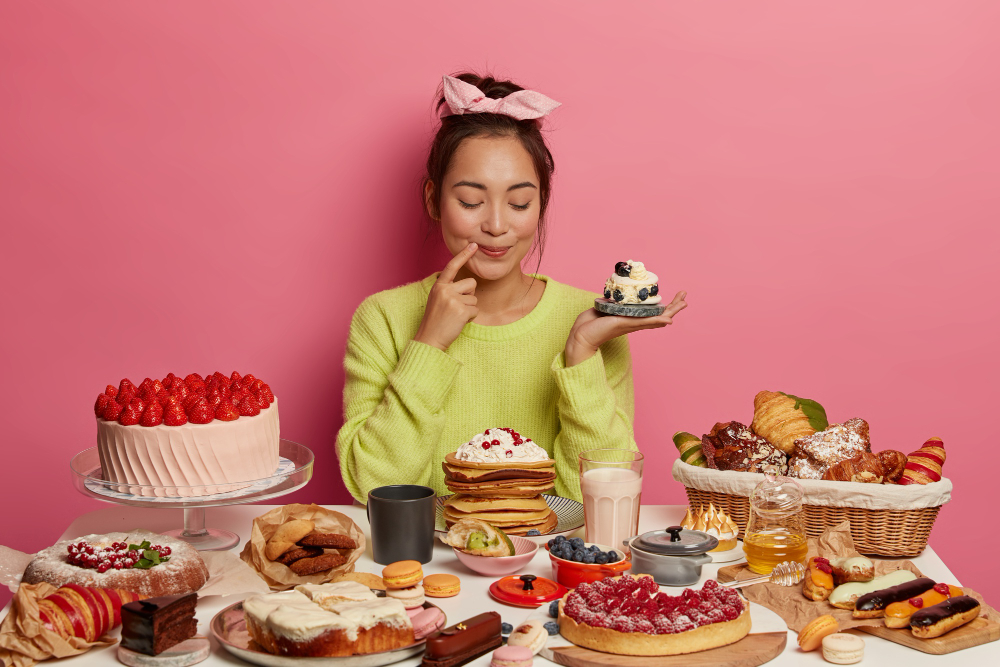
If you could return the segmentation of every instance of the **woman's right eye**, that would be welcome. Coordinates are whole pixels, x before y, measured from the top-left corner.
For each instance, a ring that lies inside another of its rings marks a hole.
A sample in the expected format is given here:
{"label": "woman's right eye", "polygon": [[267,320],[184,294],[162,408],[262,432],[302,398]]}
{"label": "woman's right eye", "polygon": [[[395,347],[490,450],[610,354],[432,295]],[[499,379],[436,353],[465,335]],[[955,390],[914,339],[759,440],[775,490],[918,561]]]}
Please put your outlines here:
{"label": "woman's right eye", "polygon": [[470,204],[460,199],[458,200],[463,208],[469,209],[473,209],[477,208],[480,204]]}

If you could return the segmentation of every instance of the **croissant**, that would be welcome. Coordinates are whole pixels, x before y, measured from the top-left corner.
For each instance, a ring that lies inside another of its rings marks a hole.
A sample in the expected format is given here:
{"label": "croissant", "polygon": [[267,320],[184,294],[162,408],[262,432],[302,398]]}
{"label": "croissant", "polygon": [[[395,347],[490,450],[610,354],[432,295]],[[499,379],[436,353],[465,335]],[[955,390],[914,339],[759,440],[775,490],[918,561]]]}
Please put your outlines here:
{"label": "croissant", "polygon": [[829,467],[823,476],[823,480],[844,481],[881,484],[886,474],[878,456],[869,452],[863,452],[853,458],[841,461]]}
{"label": "croissant", "polygon": [[761,391],[754,398],[754,415],[751,427],[755,433],[763,437],[787,455],[791,455],[794,449],[795,441],[824,430],[829,426],[824,408],[818,403],[809,399],[804,399],[781,392]]}
{"label": "croissant", "polygon": [[684,462],[694,466],[703,467],[708,467],[705,456],[702,449],[702,442],[698,437],[686,432],[676,432],[672,439],[680,454],[680,459]]}
{"label": "croissant", "polygon": [[130,591],[106,588],[86,587],[69,582],[38,602],[40,619],[45,626],[66,638],[75,636],[92,643],[119,624],[122,605],[138,600],[144,597]]}
{"label": "croissant", "polygon": [[899,451],[895,450],[884,450],[877,453],[877,455],[885,473],[884,483],[897,483],[903,474],[907,459],[906,455]]}
{"label": "croissant", "polygon": [[898,483],[903,485],[912,484],[925,484],[940,481],[942,470],[946,457],[943,441],[939,438],[929,438],[922,447],[908,456],[903,474]]}

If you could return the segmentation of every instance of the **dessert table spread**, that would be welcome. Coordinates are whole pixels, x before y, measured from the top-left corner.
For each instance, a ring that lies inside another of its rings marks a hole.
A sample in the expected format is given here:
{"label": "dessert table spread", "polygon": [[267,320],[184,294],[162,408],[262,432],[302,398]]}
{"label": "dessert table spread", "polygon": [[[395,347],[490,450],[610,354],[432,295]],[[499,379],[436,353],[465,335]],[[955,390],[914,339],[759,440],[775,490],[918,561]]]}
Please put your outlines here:
{"label": "dessert table spread", "polygon": [[[450,573],[461,577],[461,594],[451,598],[435,598],[434,602],[446,613],[449,625],[491,609],[500,613],[503,621],[516,626],[536,611],[504,605],[490,597],[486,589],[496,578],[480,576],[465,568],[458,560],[450,548],[438,542],[435,546],[433,561],[423,566],[424,574]],[[864,662],[877,665],[898,661],[909,667],[932,664],[936,666],[995,663],[1000,657],[1000,641],[940,656],[925,654],[858,631],[848,631],[863,638],[866,644]],[[87,534],[130,530],[140,528],[161,532],[178,525],[177,511],[115,506],[84,514],[73,521],[59,539],[65,539]],[[248,539],[253,519],[276,507],[272,505],[244,505],[212,509],[212,523],[240,535],[240,550]],[[640,514],[639,533],[680,523],[685,511],[685,506],[642,506]],[[819,651],[804,654],[798,647],[795,633],[789,630],[787,644],[783,653],[767,665],[790,665],[826,664]],[[235,595],[226,597],[210,596],[198,599],[198,635],[210,636],[209,623],[217,612],[241,598]],[[912,560],[927,577],[957,585],[962,585],[929,546],[920,556]],[[116,646],[94,649],[85,654],[69,659],[77,667],[119,664],[115,656]],[[221,648],[213,639],[211,656],[201,664],[207,667],[226,665],[247,665]],[[551,578],[551,568],[547,553],[542,547],[523,572]],[[347,515],[369,534],[365,508],[357,506],[330,506],[335,510]],[[380,574],[382,566],[372,561],[370,539],[365,554],[356,564],[356,570]],[[701,582],[714,577],[722,564],[710,564],[703,567]],[[489,653],[468,664],[473,665],[489,665],[490,657]],[[419,658],[395,663],[402,666],[419,665]],[[554,664],[537,655],[535,665]],[[664,589],[674,595],[683,589]],[[120,628],[112,632],[117,637]]]}

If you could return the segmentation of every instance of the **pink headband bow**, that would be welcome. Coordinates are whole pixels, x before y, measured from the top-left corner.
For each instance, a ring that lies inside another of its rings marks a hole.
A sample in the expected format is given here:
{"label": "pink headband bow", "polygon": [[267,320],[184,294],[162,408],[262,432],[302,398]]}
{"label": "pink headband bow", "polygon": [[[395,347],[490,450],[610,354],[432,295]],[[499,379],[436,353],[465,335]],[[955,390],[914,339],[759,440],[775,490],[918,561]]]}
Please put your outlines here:
{"label": "pink headband bow", "polygon": [[518,120],[535,119],[545,116],[561,104],[538,92],[527,90],[518,91],[499,99],[488,98],[475,86],[457,78],[446,75],[443,78],[443,92],[447,108],[442,110],[441,117],[474,113],[493,113],[509,116]]}

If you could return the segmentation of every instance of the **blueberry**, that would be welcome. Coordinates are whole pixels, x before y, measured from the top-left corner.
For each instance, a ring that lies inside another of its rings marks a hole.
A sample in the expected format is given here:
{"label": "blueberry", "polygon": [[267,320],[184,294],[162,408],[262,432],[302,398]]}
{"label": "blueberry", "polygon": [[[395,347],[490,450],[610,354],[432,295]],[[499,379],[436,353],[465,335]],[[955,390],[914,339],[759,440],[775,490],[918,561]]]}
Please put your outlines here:
{"label": "blueberry", "polygon": [[613,293],[613,299],[616,301],[622,301],[624,297],[621,291],[616,289]]}
{"label": "blueberry", "polygon": [[606,288],[605,287],[604,294],[604,298],[609,299],[611,298],[611,293],[610,289]]}
{"label": "blueberry", "polygon": [[608,562],[611,563],[617,562],[620,558],[619,554],[616,551],[612,550],[607,553],[608,558]]}
{"label": "blueberry", "polygon": [[569,540],[570,545],[575,549],[583,549],[585,546],[584,539],[577,537]]}
{"label": "blueberry", "polygon": [[595,556],[595,563],[600,564],[608,564],[608,555],[602,552]]}
{"label": "blueberry", "polygon": [[615,268],[615,272],[618,276],[625,277],[629,277],[630,273],[632,267],[625,262],[617,262]]}
{"label": "blueberry", "polygon": [[555,543],[560,544],[567,541],[566,537],[563,535],[559,535],[554,538]]}
{"label": "blueberry", "polygon": [[555,539],[551,539],[547,541],[547,546],[551,552],[552,549],[555,545]]}
{"label": "blueberry", "polygon": [[592,545],[589,547],[589,551],[596,553],[601,552],[600,548],[596,545]]}
{"label": "blueberry", "polygon": [[558,610],[559,600],[554,600],[549,604],[548,611],[549,615],[553,618],[558,618]]}
{"label": "blueberry", "polygon": [[553,621],[545,622],[543,627],[547,630],[547,631],[550,636],[558,635],[560,630],[558,622]]}
{"label": "blueberry", "polygon": [[595,555],[592,553],[587,553],[584,557],[584,558],[582,562],[586,564],[594,564],[595,562]]}
{"label": "blueberry", "polygon": [[539,530],[535,529],[530,529],[532,530],[527,531],[526,536],[540,536],[541,534]]}
{"label": "blueberry", "polygon": [[501,626],[501,633],[504,635],[508,635],[512,633],[514,628],[510,623],[503,622]]}
{"label": "blueberry", "polygon": [[582,549],[577,549],[579,550],[574,551],[572,556],[572,560],[576,562],[584,562],[584,559],[587,554],[587,552]]}
{"label": "blueberry", "polygon": [[642,301],[646,300],[648,298],[649,294],[649,290],[647,288],[643,288],[639,290],[638,294],[638,298]]}
{"label": "blueberry", "polygon": [[658,293],[658,284],[654,284],[650,289],[649,293],[650,295],[655,297]]}

